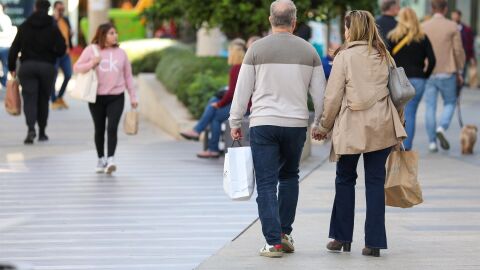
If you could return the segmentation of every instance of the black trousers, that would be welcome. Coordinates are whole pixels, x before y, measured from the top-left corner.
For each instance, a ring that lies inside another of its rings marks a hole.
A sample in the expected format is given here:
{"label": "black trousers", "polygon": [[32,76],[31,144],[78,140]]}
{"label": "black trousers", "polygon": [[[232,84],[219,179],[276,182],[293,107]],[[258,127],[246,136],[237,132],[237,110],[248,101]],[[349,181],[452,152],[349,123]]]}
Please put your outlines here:
{"label": "black trousers", "polygon": [[54,88],[56,72],[53,64],[37,61],[26,61],[21,64],[18,76],[22,89],[22,94],[24,105],[24,111],[26,119],[26,123],[30,131],[35,130],[35,125],[37,122],[41,133],[44,132],[47,125],[49,110],[49,99]]}
{"label": "black trousers", "polygon": [[[105,131],[107,128],[108,142],[108,157],[114,156],[117,144],[117,140],[118,126],[123,112],[125,100],[123,93],[119,95],[106,95],[104,96],[98,95],[96,99],[96,103],[89,103],[89,108],[94,122],[95,132],[95,142],[97,153],[99,158],[104,157]],[[105,125],[108,119],[108,126]]]}

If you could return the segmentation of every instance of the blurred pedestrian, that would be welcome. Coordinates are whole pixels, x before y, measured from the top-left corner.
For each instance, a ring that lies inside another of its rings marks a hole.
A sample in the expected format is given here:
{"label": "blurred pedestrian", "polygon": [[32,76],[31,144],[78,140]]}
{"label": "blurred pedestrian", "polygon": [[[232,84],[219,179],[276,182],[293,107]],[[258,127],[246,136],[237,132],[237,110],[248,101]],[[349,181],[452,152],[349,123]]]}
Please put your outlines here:
{"label": "blurred pedestrian", "polygon": [[476,66],[476,59],[475,55],[474,42],[475,36],[473,30],[468,26],[462,22],[462,13],[460,10],[456,10],[451,13],[451,19],[456,22],[460,31],[461,35],[462,42],[465,53],[466,59],[465,58],[466,63],[463,70],[463,77],[465,80],[467,73],[467,68],[470,64],[470,66]]}
{"label": "blurred pedestrian", "polygon": [[64,102],[63,96],[65,92],[72,75],[72,64],[71,59],[69,54],[71,49],[73,48],[72,41],[72,37],[73,35],[70,23],[68,19],[65,15],[65,4],[61,1],[56,1],[53,6],[54,10],[54,17],[57,23],[59,29],[65,41],[67,48],[67,50],[65,54],[57,59],[56,65],[57,75],[59,67],[61,69],[64,77],[59,93],[56,96],[55,90],[52,94],[52,109],[62,109],[60,108],[68,109],[68,105]]}
{"label": "blurred pedestrian", "polygon": [[384,42],[386,42],[388,33],[394,29],[397,25],[397,22],[395,18],[399,14],[400,7],[397,0],[382,0],[381,9],[382,15],[377,18],[376,21],[381,36]]}
{"label": "blurred pedestrian", "polygon": [[0,80],[1,84],[5,87],[7,82],[8,74],[8,59],[9,49],[14,37],[14,29],[12,25],[12,21],[8,15],[4,13],[4,6],[0,2],[0,62],[1,66],[0,73]]}
{"label": "blurred pedestrian", "polygon": [[47,14],[51,4],[46,0],[37,0],[35,4],[35,12],[20,26],[10,49],[8,65],[13,78],[16,77],[17,60],[19,52],[21,55],[20,59],[21,64],[18,75],[22,89],[25,116],[28,129],[27,137],[24,141],[25,144],[33,144],[36,134],[35,126],[38,122],[39,132],[39,141],[47,141],[48,137],[45,131],[47,124],[49,109],[49,99],[54,89],[55,77],[55,69],[54,65],[57,58],[65,54],[66,48],[65,42],[61,34],[52,17]]}
{"label": "blurred pedestrian", "polygon": [[[98,79],[97,97],[95,103],[89,103],[89,109],[94,123],[95,131],[95,143],[98,157],[98,161],[96,169],[97,173],[104,173],[112,174],[117,168],[114,159],[117,143],[117,136],[119,123],[123,112],[125,100],[124,93],[127,89],[130,97],[130,105],[134,110],[138,106],[136,90],[134,86],[131,65],[124,50],[119,47],[117,30],[111,23],[106,23],[99,26],[91,43],[82,53],[79,59],[74,66],[74,71],[80,73],[85,73],[92,69],[95,69]],[[107,158],[104,153],[105,143],[105,131],[107,131],[108,142],[107,147]],[[100,56],[96,57],[95,49]]]}
{"label": "blurred pedestrian", "polygon": [[411,150],[415,133],[416,121],[416,115],[418,107],[422,99],[425,89],[426,81],[430,76],[435,66],[436,60],[431,43],[421,28],[419,21],[414,10],[408,7],[401,9],[399,13],[399,19],[397,27],[388,34],[389,49],[398,67],[403,67],[407,76],[414,87],[416,91],[416,96],[405,106],[406,129],[408,137],[404,142],[405,150]]}
{"label": "blurred pedestrian", "polygon": [[197,154],[197,157],[202,158],[218,158],[220,155],[219,142],[221,134],[221,124],[228,119],[232,100],[234,95],[240,68],[246,52],[246,42],[242,39],[234,39],[229,46],[228,64],[231,65],[228,90],[220,96],[215,96],[210,99],[204,111],[202,116],[197,123],[193,130],[180,133],[182,137],[191,140],[198,140],[201,132],[202,132],[210,125],[211,136],[208,140],[208,146],[206,151],[203,151]]}
{"label": "blurred pedestrian", "polygon": [[272,28],[272,34],[253,43],[249,49],[242,64],[230,113],[231,136],[235,141],[242,138],[241,124],[248,107],[249,100],[252,100],[250,119],[250,141],[256,178],[258,196],[257,200],[259,215],[266,243],[260,251],[260,256],[273,257],[282,257],[284,252],[294,252],[292,225],[294,221],[299,191],[299,164],[306,137],[309,115],[307,103],[309,92],[312,97],[316,114],[321,114],[325,79],[319,55],[311,44],[292,34],[296,24],[296,5],[290,0],[276,0],[271,5],[269,18]]}
{"label": "blurred pedestrian", "polygon": [[329,238],[335,239],[327,244],[327,249],[335,251],[350,251],[353,236],[355,207],[355,187],[357,176],[357,166],[360,156],[363,155],[365,171],[366,198],[365,245],[362,254],[368,256],[380,256],[380,249],[387,249],[385,222],[385,195],[384,188],[386,172],[385,167],[387,158],[393,147],[403,140],[406,136],[402,120],[389,95],[388,85],[390,57],[377,29],[374,18],[368,11],[353,10],[345,17],[345,45],[338,50],[335,56],[332,69],[325,93],[323,114],[312,133],[313,138],[319,140],[324,139],[332,131],[332,146],[330,160],[337,161],[335,187],[336,191],[331,218]]}
{"label": "blurred pedestrian", "polygon": [[[445,17],[448,11],[448,5],[447,0],[432,0],[432,9],[434,13],[433,17],[422,24],[422,28],[428,37],[432,45],[436,59],[436,65],[433,71],[433,75],[427,80],[425,92],[426,110],[426,125],[429,141],[429,150],[432,152],[438,152],[437,141],[437,137],[440,142],[440,146],[445,150],[449,150],[450,146],[445,133],[449,127],[455,110],[457,99],[457,85],[463,85],[463,72],[465,61],[465,53],[462,45],[461,36],[456,23],[450,20]],[[440,94],[444,102],[444,107],[439,124],[437,126],[436,114],[438,94]]]}
{"label": "blurred pedestrian", "polygon": [[247,49],[250,48],[251,45],[256,41],[262,38],[259,36],[251,36],[248,40],[246,46]]}

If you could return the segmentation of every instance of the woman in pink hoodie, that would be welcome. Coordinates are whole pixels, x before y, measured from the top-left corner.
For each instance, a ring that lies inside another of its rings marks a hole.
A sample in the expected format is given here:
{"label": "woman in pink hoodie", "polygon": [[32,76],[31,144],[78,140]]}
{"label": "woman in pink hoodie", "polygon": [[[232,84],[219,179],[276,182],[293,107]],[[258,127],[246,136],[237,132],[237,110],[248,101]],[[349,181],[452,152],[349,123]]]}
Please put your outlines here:
{"label": "woman in pink hoodie", "polygon": [[[128,90],[131,102],[131,107],[134,108],[138,107],[136,92],[133,82],[133,78],[131,70],[131,65],[124,50],[119,48],[117,31],[112,24],[108,23],[99,26],[90,46],[84,50],[74,67],[74,71],[80,73],[85,73],[92,69],[96,70],[98,81],[97,97],[95,103],[89,103],[89,108],[93,119],[95,130],[95,142],[97,153],[99,158],[96,170],[97,173],[106,173],[111,174],[116,170],[116,166],[114,162],[114,156],[117,143],[117,135],[118,127],[124,107],[125,100],[124,95],[125,90]],[[108,134],[107,159],[104,153],[105,130]]]}

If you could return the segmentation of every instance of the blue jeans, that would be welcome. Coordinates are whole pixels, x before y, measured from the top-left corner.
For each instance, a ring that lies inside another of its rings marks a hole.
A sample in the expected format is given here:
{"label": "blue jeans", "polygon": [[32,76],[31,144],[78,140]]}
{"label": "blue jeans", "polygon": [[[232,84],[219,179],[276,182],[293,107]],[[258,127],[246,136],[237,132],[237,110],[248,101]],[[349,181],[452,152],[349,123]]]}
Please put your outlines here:
{"label": "blue jeans", "polygon": [[58,98],[64,97],[63,96],[66,90],[68,83],[72,76],[72,65],[70,57],[68,53],[63,56],[58,58],[55,66],[56,70],[61,69],[64,75],[64,79],[58,95],[57,97],[55,91],[53,91],[51,99],[54,101]]}
{"label": "blue jeans", "polygon": [[[258,210],[264,236],[269,245],[281,244],[281,233],[290,234],[295,217],[299,191],[299,164],[306,137],[307,127],[301,127],[257,126],[250,129],[250,143],[252,151],[255,172],[258,197],[257,198]],[[277,196],[277,185],[279,186],[278,191],[278,199]]]}
{"label": "blue jeans", "polygon": [[406,130],[408,136],[406,140],[405,138],[404,145],[406,150],[412,150],[413,140],[415,135],[416,119],[417,110],[423,96],[425,89],[426,79],[420,78],[408,78],[416,91],[416,94],[414,98],[408,102],[405,108]]}
{"label": "blue jeans", "polygon": [[456,75],[452,75],[447,78],[431,78],[427,80],[425,92],[426,112],[426,127],[430,143],[436,142],[436,130],[437,126],[436,119],[436,113],[438,93],[440,93],[444,102],[444,107],[440,121],[440,126],[446,131],[449,127],[454,114],[457,100],[456,85]]}
{"label": "blue jeans", "polygon": [[220,138],[221,132],[221,124],[228,119],[230,110],[231,104],[225,106],[217,109],[211,106],[211,104],[219,101],[219,99],[215,97],[212,97],[205,108],[203,113],[197,124],[193,129],[198,133],[200,133],[206,129],[208,125],[210,125],[211,135],[208,142],[208,150],[214,152],[218,152],[220,151],[218,146]]}
{"label": "blue jeans", "polygon": [[9,48],[3,47],[1,47],[0,50],[0,60],[2,64],[3,68],[3,72],[4,76],[3,75],[0,79],[1,84],[6,87],[6,84],[8,76],[8,62]]}
{"label": "blue jeans", "polygon": [[[385,224],[385,198],[384,187],[386,175],[385,163],[392,149],[389,148],[381,150],[367,153],[363,153],[365,174],[366,196],[367,209],[365,225],[365,244],[367,247],[385,249],[387,248],[387,244]],[[353,238],[355,206],[355,188],[357,176],[357,165],[361,154],[355,154],[353,155],[342,155],[337,164],[335,186],[336,192],[331,217],[329,237],[338,241],[347,243],[351,243]]]}

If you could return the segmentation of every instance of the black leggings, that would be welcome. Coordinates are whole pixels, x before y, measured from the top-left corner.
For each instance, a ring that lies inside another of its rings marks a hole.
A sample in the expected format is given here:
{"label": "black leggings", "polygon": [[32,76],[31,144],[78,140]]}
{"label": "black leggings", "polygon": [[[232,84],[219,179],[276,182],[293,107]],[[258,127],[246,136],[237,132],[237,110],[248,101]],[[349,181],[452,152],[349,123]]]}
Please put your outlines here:
{"label": "black leggings", "polygon": [[118,95],[103,95],[105,96],[98,95],[96,99],[96,103],[89,103],[89,108],[94,122],[95,130],[95,142],[97,153],[99,158],[104,157],[104,147],[105,137],[106,121],[108,118],[108,125],[107,129],[108,139],[108,157],[114,156],[117,144],[117,136],[118,126],[123,112],[125,99],[123,94]]}

